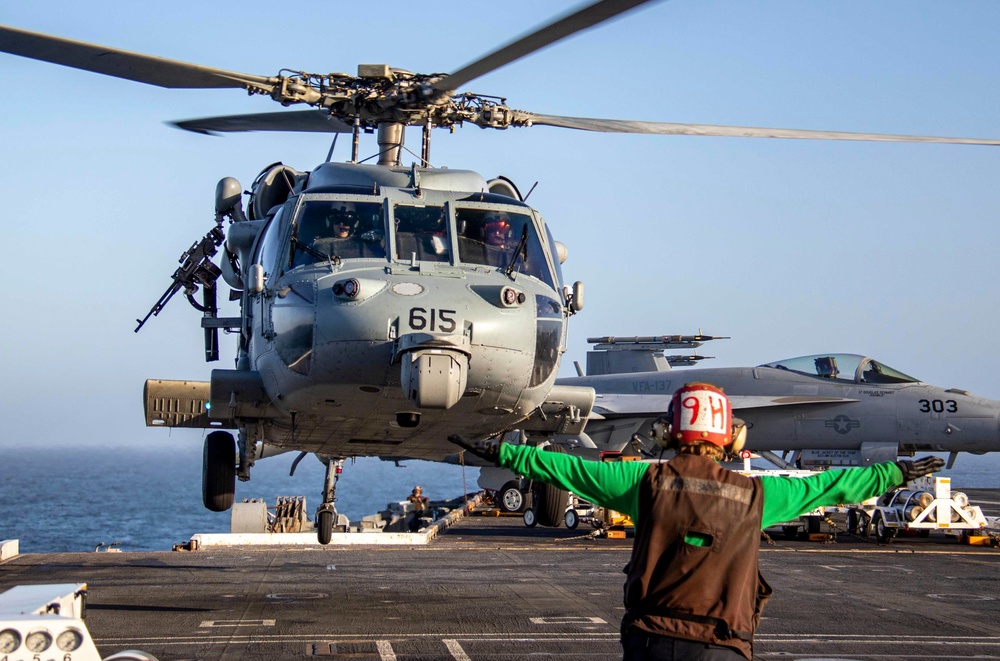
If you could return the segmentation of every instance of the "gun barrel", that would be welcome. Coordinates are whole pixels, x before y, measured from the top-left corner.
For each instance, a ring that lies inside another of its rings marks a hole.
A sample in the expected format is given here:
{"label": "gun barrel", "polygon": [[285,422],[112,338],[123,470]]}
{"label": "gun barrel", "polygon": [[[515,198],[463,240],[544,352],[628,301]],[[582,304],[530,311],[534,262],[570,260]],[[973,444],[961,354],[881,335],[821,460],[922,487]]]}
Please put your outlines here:
{"label": "gun barrel", "polygon": [[142,320],[137,319],[137,326],[133,331],[137,333],[152,316],[157,316],[169,301],[181,288],[182,284],[177,278],[175,274],[173,283],[164,293],[152,307]]}

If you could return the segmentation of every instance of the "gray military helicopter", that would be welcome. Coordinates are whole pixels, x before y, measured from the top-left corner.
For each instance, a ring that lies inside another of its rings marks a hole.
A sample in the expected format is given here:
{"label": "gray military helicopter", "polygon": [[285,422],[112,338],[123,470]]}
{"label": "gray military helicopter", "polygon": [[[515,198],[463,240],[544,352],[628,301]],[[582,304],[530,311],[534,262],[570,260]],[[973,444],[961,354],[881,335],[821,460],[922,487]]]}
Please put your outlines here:
{"label": "gray military helicopter", "polygon": [[[328,541],[335,522],[335,483],[345,457],[370,456],[447,460],[454,455],[446,436],[489,437],[519,429],[536,438],[581,432],[595,400],[592,387],[555,384],[569,317],[583,308],[583,285],[565,286],[559,268],[568,253],[510,179],[429,166],[432,129],[470,125],[501,129],[541,125],[601,132],[981,144],[998,145],[1000,141],[627,121],[537,114],[511,108],[504,98],[458,91],[472,80],[577,32],[643,4],[645,0],[601,0],[550,23],[450,74],[418,74],[385,65],[360,65],[357,76],[286,71],[274,76],[249,75],[0,26],[0,51],[166,88],[235,88],[288,105],[305,104],[313,109],[177,121],[177,127],[203,133],[268,130],[351,134],[353,141],[349,163],[326,162],[305,173],[277,163],[264,169],[254,181],[245,204],[241,184],[227,177],[216,187],[215,226],[183,255],[170,286],[139,326],[181,291],[202,314],[206,360],[217,360],[219,329],[236,333],[239,347],[235,369],[213,371],[209,381],[148,381],[145,394],[147,425],[210,429],[204,448],[203,493],[206,507],[220,512],[232,505],[235,479],[248,479],[254,461],[287,449],[319,455],[327,465],[324,499],[316,514],[320,541]],[[239,318],[218,316],[217,278],[222,277],[242,306]],[[419,163],[403,166],[404,134],[408,125],[423,129]],[[360,161],[360,142],[365,132],[377,132],[378,163]]]}

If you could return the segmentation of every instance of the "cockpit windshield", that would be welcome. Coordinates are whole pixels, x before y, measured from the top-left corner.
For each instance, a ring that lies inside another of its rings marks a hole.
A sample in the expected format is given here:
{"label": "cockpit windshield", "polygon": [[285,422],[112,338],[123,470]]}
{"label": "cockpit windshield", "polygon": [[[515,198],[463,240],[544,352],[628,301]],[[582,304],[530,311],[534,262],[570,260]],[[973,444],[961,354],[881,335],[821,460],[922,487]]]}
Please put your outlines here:
{"label": "cockpit windshield", "polygon": [[458,208],[456,212],[459,258],[463,263],[491,266],[533,276],[555,288],[540,239],[529,215],[505,210],[477,208]]}
{"label": "cockpit windshield", "polygon": [[838,353],[806,356],[788,359],[766,364],[759,366],[783,370],[787,370],[816,377],[865,384],[885,384],[918,383],[918,380],[873,359],[859,355]]}
{"label": "cockpit windshield", "polygon": [[386,258],[383,213],[383,206],[377,202],[361,202],[337,200],[309,200],[302,204],[295,222],[291,242],[291,268],[338,259],[371,258],[382,259]]}
{"label": "cockpit windshield", "polygon": [[396,258],[406,262],[414,258],[421,261],[450,262],[450,242],[447,227],[447,218],[444,206],[424,205],[419,206],[397,204],[393,208],[395,226]]}

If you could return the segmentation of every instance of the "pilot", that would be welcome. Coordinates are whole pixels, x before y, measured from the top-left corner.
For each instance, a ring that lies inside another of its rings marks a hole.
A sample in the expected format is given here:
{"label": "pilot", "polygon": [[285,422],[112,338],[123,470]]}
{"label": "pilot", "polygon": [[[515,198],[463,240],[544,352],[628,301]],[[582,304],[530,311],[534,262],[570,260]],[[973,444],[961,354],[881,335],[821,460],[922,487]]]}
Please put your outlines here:
{"label": "pilot", "polygon": [[327,214],[327,224],[334,239],[346,239],[352,236],[358,221],[358,217],[353,203],[342,203],[337,205]]}
{"label": "pilot", "polygon": [[330,254],[345,258],[384,257],[384,250],[381,232],[374,230],[365,231],[357,205],[350,202],[335,202],[332,207],[327,213],[326,221],[329,238],[324,241],[323,249]]}
{"label": "pilot", "polygon": [[511,225],[509,217],[505,214],[501,213],[491,212],[484,217],[483,223],[484,241],[486,245],[501,248],[505,248]]}
{"label": "pilot", "polygon": [[817,374],[824,378],[836,378],[840,372],[837,366],[835,357],[831,356],[825,356],[814,359],[814,362]]}
{"label": "pilot", "polygon": [[499,443],[495,440],[470,442],[454,435],[448,439],[485,460],[520,475],[565,489],[598,505],[630,515],[636,527],[631,559],[627,565],[621,639],[624,661],[657,661],[667,659],[752,660],[753,638],[763,605],[772,590],[758,573],[759,530],[795,518],[820,506],[861,502],[915,478],[941,469],[945,461],[936,457],[824,472],[804,479],[778,476],[746,477],[718,465],[727,454],[740,451],[747,428],[731,414],[731,404],[721,389],[706,383],[688,383],[673,394],[667,413],[653,424],[653,436],[666,449],[676,450],[676,457],[667,462],[595,462],[533,446]]}

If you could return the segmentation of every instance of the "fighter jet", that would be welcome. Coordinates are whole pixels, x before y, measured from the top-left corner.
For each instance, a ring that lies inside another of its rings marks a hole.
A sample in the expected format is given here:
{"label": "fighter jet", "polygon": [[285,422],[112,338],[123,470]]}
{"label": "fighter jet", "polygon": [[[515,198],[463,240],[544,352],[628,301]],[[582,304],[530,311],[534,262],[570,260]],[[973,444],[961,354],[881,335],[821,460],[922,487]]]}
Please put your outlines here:
{"label": "fighter jet", "polygon": [[949,467],[959,452],[979,454],[1000,450],[1000,401],[977,397],[964,390],[937,388],[872,358],[853,354],[829,353],[781,360],[753,367],[670,369],[670,364],[694,364],[704,356],[664,356],[664,349],[696,348],[715,336],[698,335],[587,339],[596,346],[588,354],[586,375],[560,379],[557,384],[593,387],[597,393],[591,417],[577,442],[581,447],[622,450],[628,446],[647,453],[655,449],[648,433],[653,420],[666,411],[673,391],[688,382],[708,382],[723,388],[732,401],[734,413],[748,423],[748,449],[774,459],[773,451],[795,452],[792,458],[803,468],[860,465],[896,460],[898,455],[925,451],[950,453]]}

